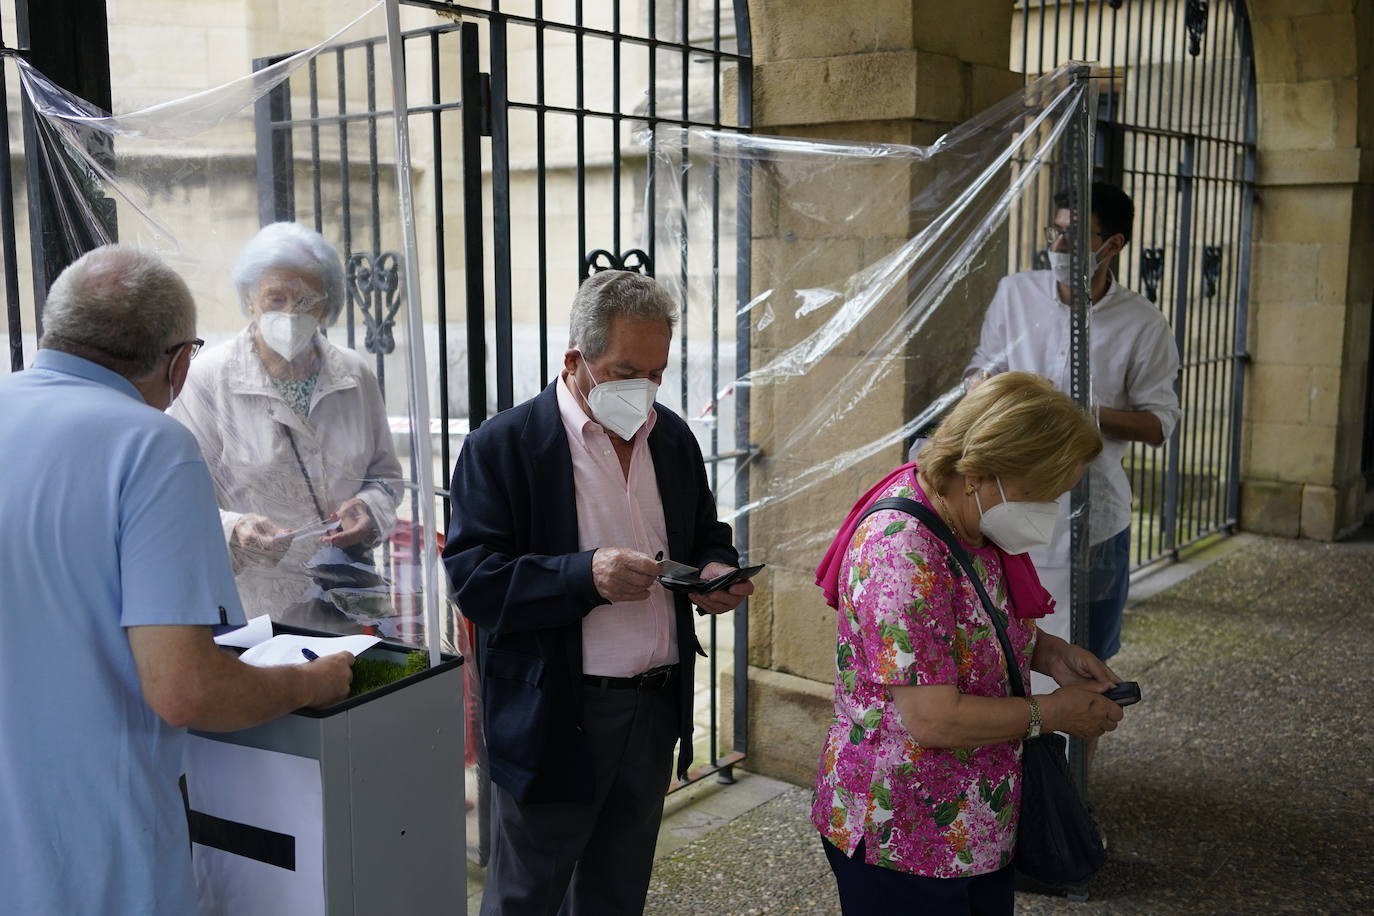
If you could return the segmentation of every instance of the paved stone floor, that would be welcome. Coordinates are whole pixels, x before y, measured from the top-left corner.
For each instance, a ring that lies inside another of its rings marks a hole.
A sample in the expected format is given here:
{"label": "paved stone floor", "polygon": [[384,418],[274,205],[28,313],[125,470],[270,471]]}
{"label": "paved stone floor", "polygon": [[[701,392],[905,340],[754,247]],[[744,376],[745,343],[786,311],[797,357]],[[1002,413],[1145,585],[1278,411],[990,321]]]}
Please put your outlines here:
{"label": "paved stone floor", "polygon": [[[1339,544],[1243,537],[1137,584],[1127,616],[1123,652],[1112,662],[1119,675],[1141,682],[1145,700],[1130,710],[1121,729],[1104,740],[1089,790],[1110,842],[1109,862],[1082,904],[1036,895],[1018,894],[1018,912],[1028,914],[1374,914],[1374,745],[1369,708],[1374,692],[1374,533]],[[656,916],[838,913],[831,877],[807,817],[809,790],[746,774],[733,786],[700,785],[670,800],[647,912]]]}

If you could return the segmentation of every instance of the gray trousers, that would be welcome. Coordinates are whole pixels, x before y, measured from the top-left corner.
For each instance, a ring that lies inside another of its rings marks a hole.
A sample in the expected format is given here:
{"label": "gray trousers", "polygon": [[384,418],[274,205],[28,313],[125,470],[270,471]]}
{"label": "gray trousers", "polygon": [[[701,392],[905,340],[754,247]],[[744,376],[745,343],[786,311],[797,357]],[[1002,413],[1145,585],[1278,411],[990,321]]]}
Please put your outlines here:
{"label": "gray trousers", "polygon": [[490,853],[480,916],[631,916],[643,911],[678,729],[677,685],[650,691],[583,687],[584,722],[594,747],[596,790],[591,803],[520,803],[498,786],[492,785]]}

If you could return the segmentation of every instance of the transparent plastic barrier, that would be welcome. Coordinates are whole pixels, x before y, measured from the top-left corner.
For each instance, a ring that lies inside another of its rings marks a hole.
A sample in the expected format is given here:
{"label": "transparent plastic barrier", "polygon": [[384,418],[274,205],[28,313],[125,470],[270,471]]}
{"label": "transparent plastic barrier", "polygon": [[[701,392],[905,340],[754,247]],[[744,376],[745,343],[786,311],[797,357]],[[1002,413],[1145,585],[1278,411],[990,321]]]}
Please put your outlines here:
{"label": "transparent plastic barrier", "polygon": [[[735,489],[738,474],[748,475],[745,500],[726,516],[750,524],[749,560],[770,564],[773,590],[800,589],[851,503],[877,476],[904,460],[909,444],[962,395],[967,379],[1003,369],[1018,347],[1067,347],[1067,303],[1056,309],[1056,282],[1044,262],[1045,232],[1060,210],[1055,197],[1075,208],[1088,197],[1066,148],[1072,119],[1092,86],[1067,67],[1044,77],[927,146],[822,141],[700,131],[660,131],[656,143],[657,199],[650,202],[664,217],[656,255],[657,275],[697,314],[718,290],[734,291],[738,265],[713,263],[708,246],[694,247],[717,210],[744,213],[751,252],[749,298],[719,321],[734,326],[737,350],[749,359],[711,388],[691,379],[687,414],[714,427],[718,452],[749,452],[748,460],[724,464],[720,491]],[[1039,296],[1048,307],[1019,314],[1016,328],[994,328],[1007,303]],[[1068,350],[1061,377],[1051,379],[1068,391]]]}
{"label": "transparent plastic barrier", "polygon": [[[417,647],[454,630],[445,588],[438,580],[434,477],[428,437],[429,421],[411,213],[401,192],[410,179],[403,141],[399,147],[392,113],[405,82],[393,79],[387,32],[399,34],[394,10],[380,3],[334,12],[337,31],[320,22],[314,45],[258,70],[244,60],[244,75],[216,88],[112,116],[56,86],[22,60],[16,60],[23,90],[36,116],[40,166],[54,190],[49,258],[68,260],[90,246],[116,241],[158,251],[186,278],[198,305],[198,334],[207,341],[172,412],[196,434],[211,470],[239,587],[249,616],[265,613],[282,622],[346,632],[364,629]],[[312,148],[361,150],[362,176],[315,167],[305,153]],[[277,37],[259,35],[254,47],[300,48],[302,25],[297,23]]]}

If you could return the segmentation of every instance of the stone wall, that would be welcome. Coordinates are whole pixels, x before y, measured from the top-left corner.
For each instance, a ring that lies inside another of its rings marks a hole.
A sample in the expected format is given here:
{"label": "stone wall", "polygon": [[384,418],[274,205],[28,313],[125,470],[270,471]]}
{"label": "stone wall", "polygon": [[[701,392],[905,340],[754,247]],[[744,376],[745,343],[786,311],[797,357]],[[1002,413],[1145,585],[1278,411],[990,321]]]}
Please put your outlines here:
{"label": "stone wall", "polygon": [[1360,468],[1374,299],[1374,7],[1349,0],[1259,1],[1251,3],[1258,96],[1258,201],[1253,262],[1249,350],[1252,356],[1245,413],[1241,526],[1262,533],[1334,539],[1358,526],[1370,510]]}
{"label": "stone wall", "polygon": [[[841,4],[820,0],[755,0],[750,4],[754,43],[754,124],[758,133],[922,145],[1021,87],[1021,77],[1008,71],[1012,7],[1002,0],[961,3],[957,17],[943,4],[878,0]],[[836,619],[813,583],[814,567],[823,549],[771,549],[776,545],[827,539],[857,496],[880,474],[901,462],[900,445],[873,454],[807,495],[753,512],[750,525],[751,556],[768,561],[770,570],[750,604],[749,768],[804,784],[814,779],[818,750],[830,719]],[[846,422],[855,429],[834,431],[799,448],[779,448],[794,420],[830,396],[840,370],[872,358],[857,341],[849,351],[830,355],[822,371],[762,390],[751,402],[752,441],[762,449],[750,480],[755,492],[908,421],[913,381],[908,371],[892,372]],[[786,277],[785,286],[802,286],[799,271],[825,285],[852,274],[876,244],[909,236],[915,227],[854,220],[824,222],[825,239],[804,237],[801,227],[776,225],[755,206],[753,283],[756,294]],[[899,294],[883,304],[869,321],[884,328],[907,303]],[[774,353],[767,334],[753,339],[755,365]],[[913,170],[909,188],[916,188],[922,177]],[[799,267],[798,260],[821,252]]]}

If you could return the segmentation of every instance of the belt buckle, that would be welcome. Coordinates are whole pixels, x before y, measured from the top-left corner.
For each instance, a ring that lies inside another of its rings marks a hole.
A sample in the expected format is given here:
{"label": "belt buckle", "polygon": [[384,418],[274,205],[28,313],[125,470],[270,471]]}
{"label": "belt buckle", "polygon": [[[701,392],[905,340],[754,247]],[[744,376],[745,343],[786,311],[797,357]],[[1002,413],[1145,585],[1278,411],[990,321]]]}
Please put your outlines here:
{"label": "belt buckle", "polygon": [[640,676],[641,680],[639,686],[640,690],[649,690],[662,688],[667,685],[674,669],[670,667],[665,667],[656,671],[648,672]]}

